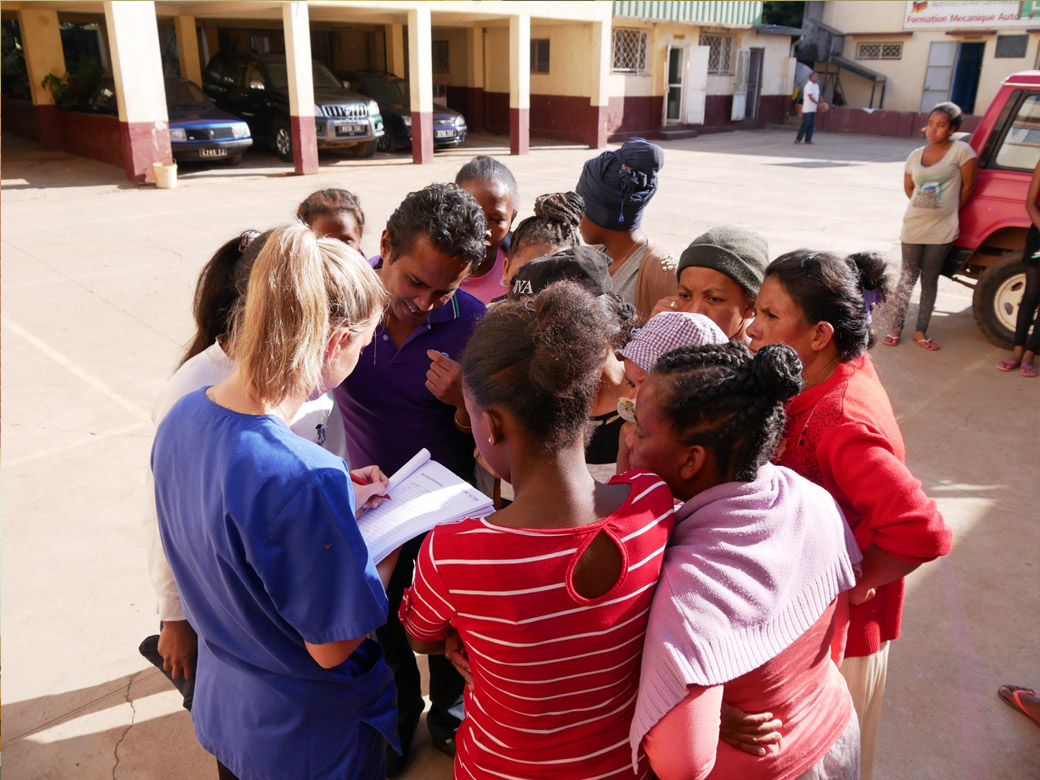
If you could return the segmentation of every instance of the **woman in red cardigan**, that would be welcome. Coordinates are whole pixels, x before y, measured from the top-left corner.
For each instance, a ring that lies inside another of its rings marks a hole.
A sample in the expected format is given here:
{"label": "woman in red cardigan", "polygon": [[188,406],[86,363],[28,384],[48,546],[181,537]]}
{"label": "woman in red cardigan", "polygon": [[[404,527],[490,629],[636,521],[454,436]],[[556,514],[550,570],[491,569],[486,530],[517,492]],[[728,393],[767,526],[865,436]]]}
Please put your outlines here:
{"label": "woman in red cardigan", "polygon": [[886,677],[889,642],[899,636],[905,576],[923,563],[950,552],[952,536],[937,508],[905,465],[905,447],[889,400],[866,351],[874,344],[870,311],[887,293],[883,258],[867,252],[844,259],[828,253],[800,250],[779,257],[769,265],[756,305],[756,318],[747,331],[754,351],[774,342],[793,346],[803,363],[804,390],[788,403],[788,429],[774,459],[827,489],[840,505],[864,555],[863,574],[849,594],[850,609],[847,645],[841,671],[849,686],[862,726],[862,780],[872,780],[874,750]]}

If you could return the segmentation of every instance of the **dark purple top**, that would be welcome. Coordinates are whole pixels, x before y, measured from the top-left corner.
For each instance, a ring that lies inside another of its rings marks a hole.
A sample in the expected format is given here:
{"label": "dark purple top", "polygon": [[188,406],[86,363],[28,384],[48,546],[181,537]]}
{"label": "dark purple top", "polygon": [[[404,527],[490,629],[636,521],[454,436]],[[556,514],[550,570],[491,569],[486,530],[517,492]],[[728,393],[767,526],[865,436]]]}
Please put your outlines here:
{"label": "dark purple top", "polygon": [[458,362],[477,322],[486,310],[481,301],[459,289],[448,303],[432,312],[413,332],[398,351],[382,321],[377,327],[371,344],[361,353],[357,366],[348,378],[333,391],[344,422],[350,463],[357,467],[375,464],[389,477],[421,448],[426,447],[434,459],[465,479],[472,480],[474,443],[471,435],[459,432],[454,423],[455,408],[440,401],[426,387],[426,375],[430,366],[427,350],[441,351]]}

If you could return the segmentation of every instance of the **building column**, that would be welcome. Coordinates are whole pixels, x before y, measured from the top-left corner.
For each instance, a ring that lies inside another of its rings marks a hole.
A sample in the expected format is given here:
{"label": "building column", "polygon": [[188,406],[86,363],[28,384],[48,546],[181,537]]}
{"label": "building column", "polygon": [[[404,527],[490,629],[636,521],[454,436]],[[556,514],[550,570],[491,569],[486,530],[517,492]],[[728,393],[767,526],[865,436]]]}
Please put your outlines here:
{"label": "building column", "polygon": [[37,125],[38,141],[45,150],[61,148],[61,127],[52,92],[41,83],[49,73],[62,78],[66,70],[57,12],[52,10],[18,10],[18,17],[32,101]]}
{"label": "building column", "polygon": [[472,26],[467,31],[467,97],[465,114],[469,132],[481,132],[484,128],[484,58],[483,44],[484,40],[483,31],[480,26]]}
{"label": "building column", "polygon": [[297,174],[317,173],[319,168],[317,147],[309,16],[307,2],[294,1],[282,4],[290,105],[290,126],[292,141],[294,169]]}
{"label": "building column", "polygon": [[591,24],[592,40],[590,62],[591,66],[590,107],[587,134],[587,143],[592,148],[603,148],[607,142],[607,125],[609,98],[609,84],[610,62],[612,47],[612,28],[610,22],[598,21]]}
{"label": "building column", "polygon": [[385,26],[386,58],[386,70],[402,79],[406,76],[406,53],[404,43],[404,24],[391,24]]}
{"label": "building column", "polygon": [[526,15],[509,16],[509,42],[510,110],[510,154],[521,155],[529,153],[530,120],[530,17]]}
{"label": "building column", "polygon": [[128,178],[140,184],[154,182],[153,162],[172,163],[172,155],[155,5],[153,1],[128,3],[105,0],[104,11],[111,56],[126,173]]}
{"label": "building column", "polygon": [[427,4],[419,4],[418,8],[408,11],[408,42],[411,108],[413,162],[418,164],[433,161],[433,127],[432,42],[431,13]]}
{"label": "building column", "polygon": [[201,87],[202,83],[202,73],[195,18],[191,16],[176,16],[175,21],[175,28],[181,78],[193,81]]}

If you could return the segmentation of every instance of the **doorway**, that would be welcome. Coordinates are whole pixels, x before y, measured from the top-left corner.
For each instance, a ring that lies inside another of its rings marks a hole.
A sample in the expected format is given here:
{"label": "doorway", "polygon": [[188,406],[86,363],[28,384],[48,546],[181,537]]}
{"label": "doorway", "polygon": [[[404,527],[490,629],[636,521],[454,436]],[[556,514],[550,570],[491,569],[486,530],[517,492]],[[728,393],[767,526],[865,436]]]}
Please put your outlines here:
{"label": "doorway", "polygon": [[746,105],[744,119],[753,120],[757,118],[757,110],[761,88],[764,48],[751,48],[748,76]]}
{"label": "doorway", "polygon": [[931,42],[925,76],[920,112],[928,112],[936,103],[952,100],[967,114],[973,113],[976,99],[985,47],[985,42]]}
{"label": "doorway", "polygon": [[973,114],[982,66],[985,46],[984,42],[973,43],[963,42],[960,45],[951,94],[951,100],[955,103],[967,114]]}
{"label": "doorway", "polygon": [[686,55],[686,47],[678,46],[669,46],[667,52],[667,76],[664,124],[678,124],[683,122],[684,114],[683,107]]}

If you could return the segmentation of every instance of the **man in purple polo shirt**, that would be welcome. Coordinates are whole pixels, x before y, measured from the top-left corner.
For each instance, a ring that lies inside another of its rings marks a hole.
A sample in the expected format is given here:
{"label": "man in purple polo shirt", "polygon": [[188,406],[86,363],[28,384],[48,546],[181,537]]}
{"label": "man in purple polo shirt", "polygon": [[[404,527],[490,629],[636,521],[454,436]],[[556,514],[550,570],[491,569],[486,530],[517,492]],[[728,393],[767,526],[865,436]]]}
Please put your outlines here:
{"label": "man in purple polo shirt", "polygon": [[[344,421],[351,463],[376,463],[386,474],[393,474],[422,447],[429,449],[433,458],[465,479],[472,481],[474,443],[468,427],[457,364],[475,325],[486,309],[478,299],[457,288],[473,267],[485,257],[486,222],[482,209],[471,194],[452,185],[434,184],[408,195],[388,221],[381,238],[381,264],[377,268],[391,299],[370,345],[360,355],[356,370],[333,392]],[[396,613],[404,588],[411,584],[414,562],[422,538],[405,544],[387,590],[390,608],[388,624],[375,632],[396,679],[398,700],[398,725],[404,757],[387,750],[387,777],[403,772],[413,734],[423,709],[419,671]],[[452,756],[464,681],[443,656],[429,656],[431,708],[427,721],[435,746]]]}

